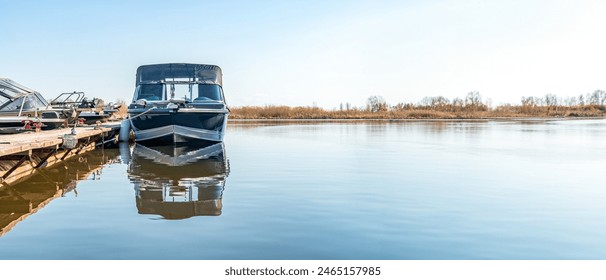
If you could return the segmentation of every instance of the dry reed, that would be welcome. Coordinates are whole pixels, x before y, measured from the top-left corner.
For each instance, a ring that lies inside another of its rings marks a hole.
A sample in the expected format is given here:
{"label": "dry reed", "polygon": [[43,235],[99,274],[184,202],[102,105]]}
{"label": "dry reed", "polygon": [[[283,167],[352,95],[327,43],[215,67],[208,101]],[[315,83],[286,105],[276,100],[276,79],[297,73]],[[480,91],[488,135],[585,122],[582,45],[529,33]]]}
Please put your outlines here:
{"label": "dry reed", "polygon": [[316,107],[299,107],[277,106],[267,105],[269,106],[247,106],[231,108],[230,118],[235,119],[474,119],[497,118],[551,118],[602,117],[606,117],[606,108],[602,106],[591,105],[579,106],[535,106],[531,107],[508,105],[499,106],[493,109],[487,108],[476,110],[462,107],[456,108],[449,106],[442,108],[430,108],[426,106],[411,106],[405,109],[396,109],[390,108],[376,112],[355,108],[347,110],[328,110]]}

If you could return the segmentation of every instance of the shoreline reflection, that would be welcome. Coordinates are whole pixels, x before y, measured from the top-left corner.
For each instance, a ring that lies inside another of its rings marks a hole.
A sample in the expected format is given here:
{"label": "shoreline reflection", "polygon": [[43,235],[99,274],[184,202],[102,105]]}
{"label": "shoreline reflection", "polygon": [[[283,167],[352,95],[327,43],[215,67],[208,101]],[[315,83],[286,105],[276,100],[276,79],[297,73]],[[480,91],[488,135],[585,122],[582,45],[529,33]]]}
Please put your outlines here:
{"label": "shoreline reflection", "polygon": [[118,151],[114,149],[104,149],[99,151],[92,151],[56,164],[51,167],[39,170],[33,175],[24,180],[9,184],[4,184],[0,185],[0,237],[12,230],[17,224],[46,206],[55,199],[63,197],[70,193],[77,197],[78,196],[77,187],[79,181],[86,180],[100,180],[103,168],[106,164],[111,163],[119,162]]}
{"label": "shoreline reflection", "polygon": [[185,219],[197,216],[219,216],[222,212],[222,197],[226,179],[229,174],[229,164],[226,157],[223,142],[208,146],[188,146],[184,147],[172,146],[158,146],[150,147],[139,144],[135,144],[129,161],[128,176],[134,186],[137,210],[139,214],[148,215],[159,215],[165,219]]}

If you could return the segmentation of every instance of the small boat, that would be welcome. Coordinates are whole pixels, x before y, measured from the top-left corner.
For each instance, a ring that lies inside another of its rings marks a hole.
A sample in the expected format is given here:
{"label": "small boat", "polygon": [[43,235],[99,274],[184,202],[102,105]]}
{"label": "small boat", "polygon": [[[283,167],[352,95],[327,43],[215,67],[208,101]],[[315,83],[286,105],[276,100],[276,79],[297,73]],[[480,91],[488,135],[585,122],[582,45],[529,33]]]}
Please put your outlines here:
{"label": "small boat", "polygon": [[67,122],[66,116],[70,114],[70,110],[61,110],[53,109],[47,101],[42,96],[39,92],[35,91],[6,78],[0,78],[0,133],[15,133],[24,131],[38,129],[53,129],[65,126]]}
{"label": "small boat", "polygon": [[79,118],[84,120],[84,124],[94,124],[98,122],[106,122],[112,119],[112,118],[121,106],[121,105],[110,102],[108,105],[104,106],[101,110],[95,108],[87,109],[89,110],[84,110],[79,113]]}
{"label": "small boat", "polygon": [[96,98],[90,100],[85,96],[84,92],[79,92],[75,91],[71,92],[62,93],[50,102],[51,106],[56,109],[67,109],[75,111],[78,120],[82,120],[86,124],[94,124],[98,122],[106,122],[117,112],[121,105],[117,105],[112,102],[105,106],[101,110],[99,104],[100,100]]}
{"label": "small boat", "polygon": [[136,88],[132,102],[128,108],[130,127],[134,133],[136,142],[173,143],[193,142],[208,143],[215,143],[223,141],[229,111],[225,102],[222,86],[222,71],[218,66],[201,64],[169,63],[169,64],[146,65],[138,67],[136,77]]}

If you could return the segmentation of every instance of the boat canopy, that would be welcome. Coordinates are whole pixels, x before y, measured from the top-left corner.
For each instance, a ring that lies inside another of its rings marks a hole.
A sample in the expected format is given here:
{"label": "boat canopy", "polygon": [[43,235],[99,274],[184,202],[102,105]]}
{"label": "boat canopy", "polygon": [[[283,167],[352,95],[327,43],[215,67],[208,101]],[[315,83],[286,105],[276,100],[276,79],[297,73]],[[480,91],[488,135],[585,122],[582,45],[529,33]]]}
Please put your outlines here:
{"label": "boat canopy", "polygon": [[35,91],[6,78],[0,78],[0,94],[7,97],[8,98],[17,98],[21,96],[28,95],[34,92],[36,92]]}
{"label": "boat canopy", "polygon": [[22,108],[24,109],[49,106],[49,104],[41,94],[34,90],[30,89],[11,80],[6,78],[0,78],[0,110],[4,111]]}
{"label": "boat canopy", "polygon": [[222,72],[220,66],[201,64],[170,63],[168,64],[160,64],[140,66],[137,70],[136,85],[145,84],[168,83],[174,82],[177,83],[193,83],[214,84],[222,86]]}

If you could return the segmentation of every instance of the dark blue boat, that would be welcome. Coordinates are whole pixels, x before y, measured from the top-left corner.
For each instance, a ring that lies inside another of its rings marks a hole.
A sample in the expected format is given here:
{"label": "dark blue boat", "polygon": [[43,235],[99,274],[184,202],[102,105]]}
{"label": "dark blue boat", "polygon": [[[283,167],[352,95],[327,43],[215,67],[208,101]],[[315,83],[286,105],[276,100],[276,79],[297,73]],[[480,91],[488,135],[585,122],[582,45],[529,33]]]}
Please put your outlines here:
{"label": "dark blue boat", "polygon": [[138,68],[136,78],[136,87],[133,100],[128,109],[130,125],[135,135],[135,141],[140,142],[171,143],[196,142],[222,142],[224,135],[229,112],[225,102],[222,86],[222,71],[218,66],[201,64],[169,63],[171,64],[144,65]]}

